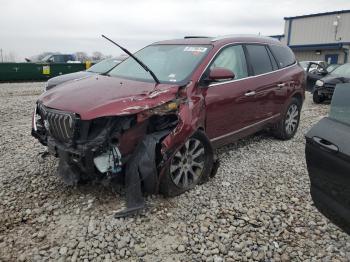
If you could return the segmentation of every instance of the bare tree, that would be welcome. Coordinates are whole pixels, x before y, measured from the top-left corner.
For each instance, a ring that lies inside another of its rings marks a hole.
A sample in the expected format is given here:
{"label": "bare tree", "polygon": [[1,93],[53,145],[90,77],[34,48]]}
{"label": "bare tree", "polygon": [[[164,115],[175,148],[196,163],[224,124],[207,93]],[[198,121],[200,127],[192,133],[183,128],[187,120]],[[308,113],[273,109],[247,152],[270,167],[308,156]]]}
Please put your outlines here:
{"label": "bare tree", "polygon": [[98,51],[96,51],[92,53],[92,60],[94,61],[98,61],[103,59],[104,57],[102,53]]}
{"label": "bare tree", "polygon": [[11,51],[7,53],[8,52],[5,52],[2,48],[1,50],[1,58],[0,62],[16,62],[17,58],[17,55],[13,52]]}
{"label": "bare tree", "polygon": [[84,61],[90,60],[90,58],[87,54],[86,52],[79,51],[75,53],[76,59],[81,62],[86,62]]}

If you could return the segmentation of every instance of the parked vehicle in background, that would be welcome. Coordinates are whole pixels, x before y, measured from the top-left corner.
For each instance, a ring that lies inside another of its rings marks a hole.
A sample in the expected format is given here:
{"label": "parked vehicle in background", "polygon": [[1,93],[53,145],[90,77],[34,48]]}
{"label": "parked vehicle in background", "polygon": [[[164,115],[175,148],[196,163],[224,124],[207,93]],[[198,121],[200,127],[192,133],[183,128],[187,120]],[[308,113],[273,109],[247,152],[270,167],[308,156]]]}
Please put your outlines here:
{"label": "parked vehicle in background", "polygon": [[326,69],[327,73],[331,73],[332,72],[337,68],[342,65],[340,64],[331,64],[327,66]]}
{"label": "parked vehicle in background", "polygon": [[[313,71],[309,72],[308,69],[306,70],[307,76],[307,90],[311,92],[313,92],[313,89],[315,85],[316,81],[322,78],[330,73],[340,66],[340,64],[331,64],[326,67],[323,67],[323,66],[319,64],[315,64],[315,66],[319,69],[315,70],[311,70]],[[311,65],[315,63],[311,62],[309,65],[309,68],[311,68]]]}
{"label": "parked vehicle in background", "polygon": [[168,196],[174,196],[182,193],[200,183],[206,182],[215,172],[213,148],[226,144],[256,132],[262,129],[269,128],[276,137],[283,140],[291,139],[297,131],[305,89],[305,72],[296,62],[294,55],[290,48],[271,38],[254,36],[234,36],[215,38],[190,38],[158,42],[144,48],[118,65],[107,74],[71,81],[58,88],[51,89],[40,96],[35,107],[32,134],[56,156],[60,158],[58,172],[68,183],[73,184],[90,177],[100,178],[114,176],[125,178],[127,205],[131,210],[142,208],[144,204],[140,190],[150,193],[160,192]]}
{"label": "parked vehicle in background", "polygon": [[301,65],[305,72],[311,72],[325,68],[328,66],[327,62],[323,61],[300,61],[299,64]]}
{"label": "parked vehicle in background", "polygon": [[313,101],[316,103],[321,103],[327,99],[331,99],[335,88],[336,84],[343,83],[349,83],[350,81],[350,63],[346,63],[336,68],[330,73],[328,74],[324,77],[319,80],[317,80],[313,89]]}
{"label": "parked vehicle in background", "polygon": [[76,61],[76,59],[74,55],[70,54],[51,54],[49,55],[48,55],[42,59],[41,58],[41,62],[50,63],[64,63],[73,62],[77,62],[81,63],[78,61]]}
{"label": "parked vehicle in background", "polygon": [[334,93],[331,104],[329,116],[322,119],[306,134],[306,160],[311,183],[311,195],[316,207],[327,217],[350,234],[350,103],[350,84],[337,84]]}
{"label": "parked vehicle in background", "polygon": [[117,58],[111,58],[103,60],[102,61],[92,66],[88,69],[84,71],[75,72],[75,73],[66,74],[58,76],[52,78],[47,81],[45,87],[45,91],[46,91],[58,85],[66,82],[69,81],[80,79],[92,76],[98,74],[105,74],[112,69],[121,62],[121,60]]}

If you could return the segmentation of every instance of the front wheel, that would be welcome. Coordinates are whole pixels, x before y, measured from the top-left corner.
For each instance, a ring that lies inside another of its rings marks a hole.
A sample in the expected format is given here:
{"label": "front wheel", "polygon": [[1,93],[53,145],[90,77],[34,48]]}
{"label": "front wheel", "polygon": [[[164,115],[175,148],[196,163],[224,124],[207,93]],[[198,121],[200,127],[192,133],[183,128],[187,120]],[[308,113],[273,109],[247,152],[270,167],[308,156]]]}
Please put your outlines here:
{"label": "front wheel", "polygon": [[208,138],[203,132],[199,131],[193,134],[175,154],[172,158],[168,167],[161,180],[159,189],[162,194],[166,196],[176,196],[192,188],[198,184],[206,182],[210,176],[213,166],[214,156],[212,147]]}
{"label": "front wheel", "polygon": [[317,91],[314,91],[313,94],[313,102],[317,104],[319,104],[323,102],[324,102],[325,98],[323,94],[319,95]]}
{"label": "front wheel", "polygon": [[300,120],[301,106],[301,101],[296,98],[292,98],[292,99],[286,111],[281,119],[277,125],[273,130],[273,133],[276,138],[284,140],[289,140],[289,139],[293,138],[297,131],[299,124]]}

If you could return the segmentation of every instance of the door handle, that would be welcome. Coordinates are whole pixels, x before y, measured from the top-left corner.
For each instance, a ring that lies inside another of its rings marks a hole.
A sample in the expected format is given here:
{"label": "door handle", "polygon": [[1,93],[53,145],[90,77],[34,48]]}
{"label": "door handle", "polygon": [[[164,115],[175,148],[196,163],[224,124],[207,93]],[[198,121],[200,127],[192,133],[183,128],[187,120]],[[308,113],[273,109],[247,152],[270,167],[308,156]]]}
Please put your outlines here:
{"label": "door handle", "polygon": [[278,86],[276,87],[281,88],[286,86],[286,83],[281,83],[276,85]]}
{"label": "door handle", "polygon": [[249,91],[245,93],[245,96],[249,96],[247,97],[252,96],[256,95],[256,92],[255,91]]}
{"label": "door handle", "polygon": [[339,150],[339,148],[335,145],[328,141],[319,137],[315,137],[317,136],[313,137],[313,140],[318,144],[323,147],[332,151],[333,152],[338,152]]}

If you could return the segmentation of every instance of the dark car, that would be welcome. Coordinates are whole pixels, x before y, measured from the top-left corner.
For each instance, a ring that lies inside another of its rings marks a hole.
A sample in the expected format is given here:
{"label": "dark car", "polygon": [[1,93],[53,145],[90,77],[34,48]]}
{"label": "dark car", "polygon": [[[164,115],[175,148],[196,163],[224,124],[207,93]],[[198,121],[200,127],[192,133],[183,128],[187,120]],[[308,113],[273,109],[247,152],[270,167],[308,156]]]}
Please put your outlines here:
{"label": "dark car", "polygon": [[324,77],[319,80],[316,81],[313,91],[313,101],[316,103],[321,103],[327,99],[331,99],[334,91],[335,86],[340,83],[349,83],[350,81],[350,63],[346,63],[338,67]]}
{"label": "dark car", "polygon": [[174,196],[192,188],[196,185],[207,181],[215,172],[215,158],[213,148],[226,144],[268,127],[276,137],[283,140],[291,139],[297,131],[305,89],[305,72],[296,62],[293,52],[286,46],[271,38],[254,36],[234,36],[218,38],[190,38],[158,42],[144,48],[118,65],[107,74],[73,81],[43,93],[38,99],[34,113],[32,134],[56,156],[60,158],[58,172],[68,183],[73,184],[90,177],[107,177],[116,176],[125,178],[127,206],[137,209],[143,206],[141,191],[151,193],[160,192],[168,196]]}
{"label": "dark car", "polygon": [[313,92],[313,89],[317,80],[319,80],[335,70],[336,68],[340,66],[340,64],[331,64],[326,67],[323,66],[323,64],[315,64],[318,65],[313,67],[313,68],[317,68],[317,70],[312,70],[312,68],[313,62],[311,62],[309,66],[306,70],[307,76],[307,85],[306,89],[311,92]]}
{"label": "dark car", "polygon": [[337,84],[331,104],[331,109],[328,117],[321,119],[306,135],[306,160],[311,183],[311,196],[317,208],[332,221],[350,234],[350,107],[349,103],[350,99],[350,84]]}
{"label": "dark car", "polygon": [[76,61],[76,57],[74,55],[70,54],[52,54],[48,55],[42,59],[41,60],[40,62],[51,63],[66,63],[70,61]]}
{"label": "dark car", "polygon": [[88,77],[93,75],[100,74],[105,74],[121,62],[121,60],[116,58],[109,58],[111,59],[106,59],[92,66],[88,69],[85,71],[81,71],[62,75],[58,76],[52,78],[47,81],[45,87],[45,91],[46,91],[58,85],[68,81],[80,79]]}

